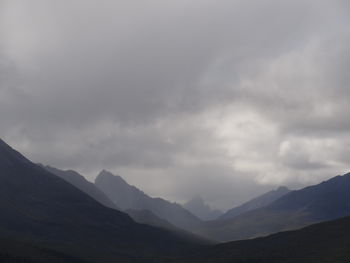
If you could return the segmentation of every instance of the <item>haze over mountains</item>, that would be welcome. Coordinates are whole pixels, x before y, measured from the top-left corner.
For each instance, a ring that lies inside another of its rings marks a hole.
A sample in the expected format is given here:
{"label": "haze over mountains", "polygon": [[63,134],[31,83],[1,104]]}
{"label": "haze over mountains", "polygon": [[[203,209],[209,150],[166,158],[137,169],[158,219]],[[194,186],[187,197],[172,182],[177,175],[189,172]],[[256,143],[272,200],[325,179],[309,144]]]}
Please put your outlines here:
{"label": "haze over mountains", "polygon": [[168,221],[174,225],[183,229],[190,230],[195,226],[201,223],[200,219],[178,204],[167,201],[161,198],[152,198],[134,186],[129,185],[124,179],[119,176],[114,175],[107,171],[103,171],[95,178],[95,185],[101,190],[119,207],[124,210],[148,210],[152,212],[157,216]]}
{"label": "haze over mountains", "polygon": [[193,198],[183,205],[183,207],[190,211],[190,212],[203,220],[212,220],[216,219],[223,214],[222,211],[213,209],[207,204],[206,205],[203,199],[200,195],[197,195],[193,197]]}

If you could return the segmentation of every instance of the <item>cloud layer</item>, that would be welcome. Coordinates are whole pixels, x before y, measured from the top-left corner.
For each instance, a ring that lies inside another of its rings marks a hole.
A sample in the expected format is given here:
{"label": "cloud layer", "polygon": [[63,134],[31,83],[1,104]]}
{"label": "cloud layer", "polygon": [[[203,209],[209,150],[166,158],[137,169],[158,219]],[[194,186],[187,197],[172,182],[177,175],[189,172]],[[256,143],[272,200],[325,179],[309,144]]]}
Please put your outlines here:
{"label": "cloud layer", "polygon": [[277,185],[286,184],[296,188],[348,171],[349,166],[350,137],[349,104],[350,94],[348,69],[350,65],[349,5],[347,1],[307,0],[248,0],[186,0],[148,1],[135,0],[121,1],[73,0],[68,4],[63,1],[36,0],[29,2],[17,0],[1,0],[0,7],[0,136],[36,161],[64,168],[76,169],[92,179],[101,168],[109,169],[152,194],[183,202],[198,192],[217,207],[227,208]]}

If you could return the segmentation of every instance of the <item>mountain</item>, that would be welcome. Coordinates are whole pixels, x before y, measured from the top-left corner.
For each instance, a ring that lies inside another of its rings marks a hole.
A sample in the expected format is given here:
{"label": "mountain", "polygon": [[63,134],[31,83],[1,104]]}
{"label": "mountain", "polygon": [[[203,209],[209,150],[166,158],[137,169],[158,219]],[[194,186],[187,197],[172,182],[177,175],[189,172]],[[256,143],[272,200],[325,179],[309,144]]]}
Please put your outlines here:
{"label": "mountain", "polygon": [[173,263],[234,263],[293,263],[345,263],[350,262],[350,217],[346,217],[338,220],[316,224],[299,230],[278,233],[267,237],[251,240],[237,241],[201,249],[177,260],[171,261]]}
{"label": "mountain", "polygon": [[213,210],[209,205],[205,204],[201,196],[197,195],[196,196],[182,206],[185,208],[193,214],[197,216],[199,218],[203,220],[212,220],[216,219],[222,215],[222,212],[218,210]]}
{"label": "mountain", "polygon": [[228,219],[233,218],[237,216],[246,212],[260,208],[267,206],[273,202],[286,194],[290,192],[290,190],[286,187],[279,187],[278,189],[274,190],[271,191],[257,197],[239,206],[229,210],[219,218],[224,220]]}
{"label": "mountain", "polygon": [[161,198],[152,198],[134,186],[129,185],[124,179],[119,176],[114,175],[106,171],[102,171],[97,177],[94,184],[101,190],[119,207],[124,210],[148,210],[162,219],[164,219],[176,226],[190,231],[196,225],[201,224],[201,220],[182,207],[181,205],[167,201]]}
{"label": "mountain", "polygon": [[282,231],[297,229],[311,224],[343,217],[350,215],[350,173],[345,175],[335,177],[325,182],[298,190],[292,191],[273,202],[269,205],[265,207],[247,212],[227,220],[219,220],[208,222],[194,231],[213,240],[228,241],[252,238]]}
{"label": "mountain", "polygon": [[67,182],[37,165],[31,162],[0,139],[0,237],[5,240],[11,240],[15,242],[28,244],[32,247],[38,247],[43,251],[47,250],[92,262],[154,262],[159,259],[180,251],[202,245],[202,241],[186,239],[162,229],[136,223],[126,214],[102,205],[89,196]]}
{"label": "mountain", "polygon": [[[116,205],[99,189],[92,183],[88,182],[83,176],[76,172],[72,170],[63,171],[53,167],[49,166],[41,166],[50,172],[58,176],[73,185],[93,198],[100,203],[106,206],[114,209],[118,209]],[[167,221],[160,218],[148,210],[128,210],[123,211],[130,216],[135,222],[165,229],[170,231],[177,235],[182,236],[186,238],[193,239],[202,239],[202,238],[191,233],[176,227]],[[208,239],[206,242],[210,242]]]}
{"label": "mountain", "polygon": [[81,175],[75,171],[71,170],[67,170],[65,171],[49,166],[42,166],[43,168],[68,182],[76,187],[93,198],[100,203],[107,207],[113,208],[114,209],[118,209],[118,208],[103,192],[92,183],[88,181]]}

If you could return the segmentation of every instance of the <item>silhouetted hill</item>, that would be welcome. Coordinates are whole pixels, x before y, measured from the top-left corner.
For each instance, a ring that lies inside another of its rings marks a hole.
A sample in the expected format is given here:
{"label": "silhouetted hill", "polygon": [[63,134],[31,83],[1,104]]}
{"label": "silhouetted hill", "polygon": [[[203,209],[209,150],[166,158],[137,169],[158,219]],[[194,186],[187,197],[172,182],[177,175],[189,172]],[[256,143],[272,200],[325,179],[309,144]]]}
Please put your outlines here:
{"label": "silhouetted hill", "polygon": [[219,218],[223,220],[233,218],[241,214],[260,208],[270,205],[273,202],[286,194],[290,192],[290,190],[286,187],[279,187],[278,189],[270,191],[251,200],[239,206],[227,211],[227,212]]}
{"label": "silhouetted hill", "polygon": [[118,209],[118,208],[103,192],[92,183],[88,181],[81,175],[75,171],[71,170],[67,170],[65,171],[49,166],[41,166],[44,168],[48,171],[54,174],[68,182],[87,194],[103,205],[111,208]]}
{"label": "silhouetted hill", "polygon": [[97,177],[95,181],[96,186],[100,189],[119,207],[124,210],[149,210],[157,216],[165,220],[178,227],[191,231],[192,227],[201,223],[201,220],[182,207],[181,205],[167,201],[161,198],[152,198],[134,186],[129,185],[124,179],[119,176],[116,176],[106,171],[102,171]]}
{"label": "silhouetted hill", "polygon": [[201,249],[185,257],[172,261],[174,263],[220,263],[345,263],[350,262],[350,217],[346,217],[338,220],[316,224],[300,230],[279,233],[267,237],[250,240],[232,242]]}
{"label": "silhouetted hill", "polygon": [[350,173],[343,176],[338,176],[320,184],[304,188],[300,190],[292,191],[278,199],[266,207],[247,212],[228,220],[218,220],[207,223],[196,230],[201,234],[212,239],[224,241],[228,241],[258,237],[281,231],[296,229],[315,223],[338,218],[350,215]]}
{"label": "silhouetted hill", "polygon": [[223,214],[220,210],[216,210],[212,209],[209,205],[205,204],[204,201],[201,196],[197,195],[189,201],[182,206],[185,208],[193,214],[203,220],[212,220],[216,219]]}
{"label": "silhouetted hill", "polygon": [[199,245],[191,240],[181,238],[167,231],[149,226],[136,223],[126,214],[116,210],[105,207],[86,194],[57,176],[34,164],[0,140],[0,234],[5,239],[12,239],[45,249],[53,250],[59,253],[70,255],[93,262],[151,262],[158,258],[176,253],[180,250]]}

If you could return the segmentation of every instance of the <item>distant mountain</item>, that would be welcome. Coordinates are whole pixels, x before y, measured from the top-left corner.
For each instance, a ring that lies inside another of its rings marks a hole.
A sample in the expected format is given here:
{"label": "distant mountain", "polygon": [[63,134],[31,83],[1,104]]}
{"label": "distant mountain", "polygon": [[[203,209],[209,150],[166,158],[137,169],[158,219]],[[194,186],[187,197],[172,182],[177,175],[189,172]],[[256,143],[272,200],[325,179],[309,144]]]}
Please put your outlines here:
{"label": "distant mountain", "polygon": [[290,190],[286,187],[279,187],[278,189],[274,190],[271,191],[257,197],[239,206],[227,211],[227,212],[220,217],[220,219],[224,219],[222,220],[233,218],[237,216],[246,212],[250,211],[270,205],[273,202],[286,194],[290,192]]}
{"label": "distant mountain", "polygon": [[119,176],[114,175],[106,171],[102,171],[97,177],[95,181],[96,186],[101,190],[119,207],[124,210],[149,210],[157,216],[165,220],[178,227],[191,231],[192,227],[196,225],[201,224],[201,220],[182,207],[181,205],[167,201],[161,198],[152,198],[134,186],[129,185],[124,179]]}
{"label": "distant mountain", "polygon": [[300,190],[292,191],[273,202],[269,205],[265,207],[247,212],[227,220],[219,220],[208,222],[195,231],[202,235],[215,240],[226,241],[244,239],[267,235],[273,233],[300,228],[314,223],[331,220],[350,215],[350,173],[342,176],[338,176],[320,184],[304,188]]}
{"label": "distant mountain", "polygon": [[212,220],[216,219],[222,215],[223,213],[219,210],[213,210],[209,205],[205,204],[201,196],[200,195],[196,195],[196,196],[182,206],[185,208],[193,214],[203,220]]}
{"label": "distant mountain", "polygon": [[[41,166],[50,172],[58,176],[92,197],[97,201],[106,206],[114,209],[118,209],[116,205],[95,185],[86,180],[83,176],[76,172],[72,170],[63,171],[53,167],[49,166]],[[183,236],[187,238],[193,238],[202,239],[200,237],[185,231],[181,229],[176,227],[167,221],[160,218],[148,210],[127,210],[123,212],[125,212],[134,220],[138,223],[145,224],[165,229],[170,231],[177,235]]]}
{"label": "distant mountain", "polygon": [[316,224],[300,230],[279,233],[266,237],[252,240],[238,241],[227,243],[201,249],[181,258],[171,261],[173,263],[260,263],[336,263],[334,262],[345,263],[350,262],[350,217],[346,217],[338,220]]}
{"label": "distant mountain", "polygon": [[151,262],[178,252],[184,249],[192,248],[202,244],[202,240],[186,239],[162,229],[136,223],[126,214],[102,205],[89,196],[67,182],[39,166],[34,164],[0,140],[0,236],[4,239],[8,239],[28,244],[32,247],[38,247],[44,250],[54,251],[62,255],[67,255],[91,262]]}
{"label": "distant mountain", "polygon": [[65,171],[49,166],[41,166],[44,168],[48,171],[63,179],[76,187],[93,198],[97,201],[105,206],[115,209],[119,209],[118,208],[103,192],[92,183],[88,181],[81,175],[75,171],[71,170],[65,170]]}

